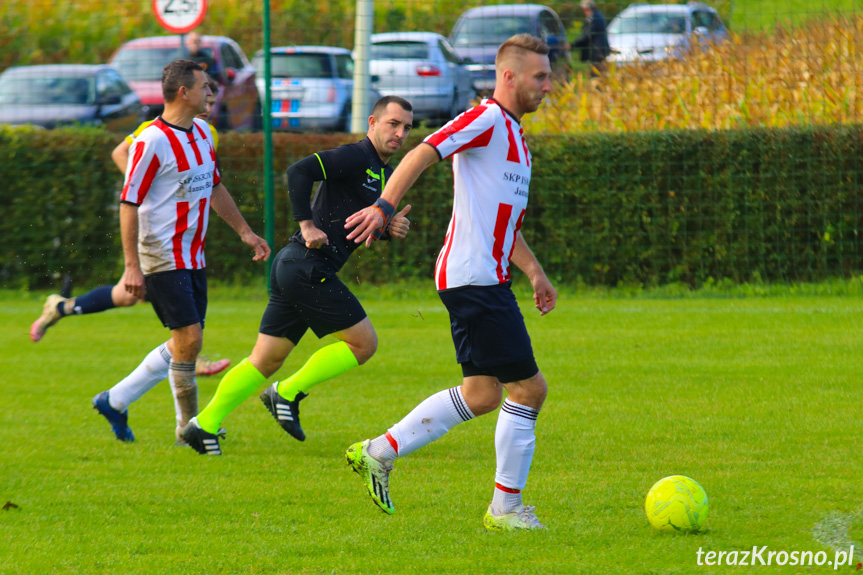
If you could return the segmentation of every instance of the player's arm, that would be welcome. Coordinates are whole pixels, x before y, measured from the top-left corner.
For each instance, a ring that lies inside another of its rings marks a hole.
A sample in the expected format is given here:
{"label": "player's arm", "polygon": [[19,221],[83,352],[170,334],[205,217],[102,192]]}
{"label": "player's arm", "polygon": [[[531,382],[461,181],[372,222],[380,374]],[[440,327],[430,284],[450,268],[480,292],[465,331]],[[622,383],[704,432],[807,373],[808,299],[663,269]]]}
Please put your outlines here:
{"label": "player's arm", "polygon": [[231,196],[223,184],[219,183],[213,189],[211,201],[214,211],[239,235],[243,242],[255,251],[254,261],[266,260],[270,254],[270,248],[264,239],[254,233],[240,212]]}
{"label": "player's arm", "polygon": [[123,139],[114,149],[111,154],[111,157],[115,164],[122,173],[126,172],[131,144],[127,139]]}
{"label": "player's arm", "polygon": [[395,208],[408,190],[416,181],[422,172],[441,159],[437,149],[431,145],[423,143],[409,152],[400,163],[387,183],[381,198],[375,204],[359,211],[347,218],[345,228],[353,230],[347,235],[347,239],[359,243],[366,241],[367,247],[373,241],[370,237],[373,232],[385,228],[386,220],[394,216]]}
{"label": "player's arm", "polygon": [[115,147],[111,154],[112,159],[122,173],[126,173],[129,155],[131,146],[145,128],[149,126],[153,121],[146,121],[139,125],[133,133],[125,137],[123,141]]}
{"label": "player's arm", "polygon": [[144,280],[138,253],[138,235],[139,231],[138,216],[138,205],[124,201],[120,205],[120,219],[121,237],[124,256],[124,273],[120,283],[124,286],[126,291],[138,299],[142,299],[144,295]]}
{"label": "player's arm", "polygon": [[533,298],[537,309],[544,315],[553,310],[556,304],[557,292],[553,287],[535,256],[528,246],[520,231],[516,238],[511,260],[529,279],[534,291]]}
{"label": "player's arm", "polygon": [[[288,168],[287,173],[289,196],[292,207],[293,219],[298,222],[307,248],[316,249],[329,244],[327,234],[315,226],[311,206],[311,201],[314,183],[328,179],[324,161],[325,153],[321,152],[309,156],[293,164]],[[332,163],[328,158],[327,163],[333,169]]]}

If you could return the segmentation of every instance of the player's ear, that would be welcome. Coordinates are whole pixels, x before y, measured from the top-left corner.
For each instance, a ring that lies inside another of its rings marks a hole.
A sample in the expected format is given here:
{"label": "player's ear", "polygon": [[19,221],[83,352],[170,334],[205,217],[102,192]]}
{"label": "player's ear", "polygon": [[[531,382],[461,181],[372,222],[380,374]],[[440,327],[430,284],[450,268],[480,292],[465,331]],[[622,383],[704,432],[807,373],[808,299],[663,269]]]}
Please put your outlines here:
{"label": "player's ear", "polygon": [[376,121],[375,117],[371,114],[368,119],[368,124],[369,130],[371,130],[375,127]]}

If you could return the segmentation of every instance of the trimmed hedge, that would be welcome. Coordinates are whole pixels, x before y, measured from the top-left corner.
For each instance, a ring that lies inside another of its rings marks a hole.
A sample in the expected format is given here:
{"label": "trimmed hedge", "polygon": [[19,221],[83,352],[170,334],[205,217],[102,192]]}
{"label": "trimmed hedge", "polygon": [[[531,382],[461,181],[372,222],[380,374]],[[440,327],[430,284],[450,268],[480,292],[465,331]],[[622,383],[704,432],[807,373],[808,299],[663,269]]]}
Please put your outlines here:
{"label": "trimmed hedge", "polygon": [[[816,281],[859,274],[863,268],[861,178],[863,166],[863,126],[822,126],[779,130],[757,129],[721,132],[691,131],[531,138],[534,161],[530,201],[523,234],[553,280],[565,283],[658,285],[675,282],[697,285],[713,280],[750,281]],[[123,180],[108,156],[119,137],[92,130],[37,131],[0,129],[0,204],[4,216],[0,222],[0,287],[55,287],[62,274],[71,274],[79,285],[116,282],[123,270],[117,216],[117,196]],[[413,205],[410,241],[377,243],[372,250],[359,249],[342,274],[345,281],[379,282],[392,278],[429,278],[451,214],[452,174],[449,163],[429,168],[404,199]],[[229,133],[222,136],[219,154],[226,185],[255,229],[263,235],[262,135]],[[313,152],[354,140],[350,135],[275,134],[276,250],[294,230],[283,172],[290,163]],[[207,241],[209,276],[221,281],[244,282],[265,272],[229,227],[213,214]],[[413,135],[411,145],[418,143],[421,135]]]}

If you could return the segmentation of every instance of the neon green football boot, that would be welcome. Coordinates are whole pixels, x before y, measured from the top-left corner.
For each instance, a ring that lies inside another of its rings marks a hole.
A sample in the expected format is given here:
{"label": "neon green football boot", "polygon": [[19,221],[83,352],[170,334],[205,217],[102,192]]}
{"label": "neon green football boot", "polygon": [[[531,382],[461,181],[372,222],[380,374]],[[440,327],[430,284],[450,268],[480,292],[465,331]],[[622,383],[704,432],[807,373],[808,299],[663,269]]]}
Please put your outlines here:
{"label": "neon green football boot", "polygon": [[366,485],[367,489],[375,504],[384,512],[391,515],[395,512],[394,506],[390,498],[388,483],[389,474],[393,468],[392,464],[385,464],[378,461],[368,454],[369,439],[350,445],[346,452],[347,462],[354,471],[361,476]]}
{"label": "neon green football boot", "polygon": [[490,531],[513,531],[535,529],[545,529],[544,525],[541,524],[534,513],[535,507],[521,505],[509,513],[502,515],[493,515],[491,506],[490,505],[483,519],[483,526]]}

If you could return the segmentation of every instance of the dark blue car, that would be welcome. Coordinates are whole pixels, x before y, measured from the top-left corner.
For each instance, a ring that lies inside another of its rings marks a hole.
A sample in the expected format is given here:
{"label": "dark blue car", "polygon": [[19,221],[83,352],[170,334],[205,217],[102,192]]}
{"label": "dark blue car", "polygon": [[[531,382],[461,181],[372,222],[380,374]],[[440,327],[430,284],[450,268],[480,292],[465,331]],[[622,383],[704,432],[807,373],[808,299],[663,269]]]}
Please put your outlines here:
{"label": "dark blue car", "polygon": [[461,15],[454,26],[450,40],[459,57],[468,60],[467,67],[473,77],[473,86],[477,93],[489,93],[493,91],[495,83],[495,70],[494,61],[498,47],[511,36],[522,33],[528,33],[543,39],[550,48],[549,58],[554,69],[560,69],[568,65],[570,56],[570,46],[567,40],[565,29],[558,15],[550,7],[534,4],[484,6],[468,10]]}
{"label": "dark blue car", "polygon": [[145,109],[137,96],[113,67],[106,65],[42,65],[11,67],[4,71],[0,77],[0,124],[24,125],[29,124],[51,129],[59,126],[76,124],[101,125],[112,131],[129,133],[135,129],[144,115]]}

